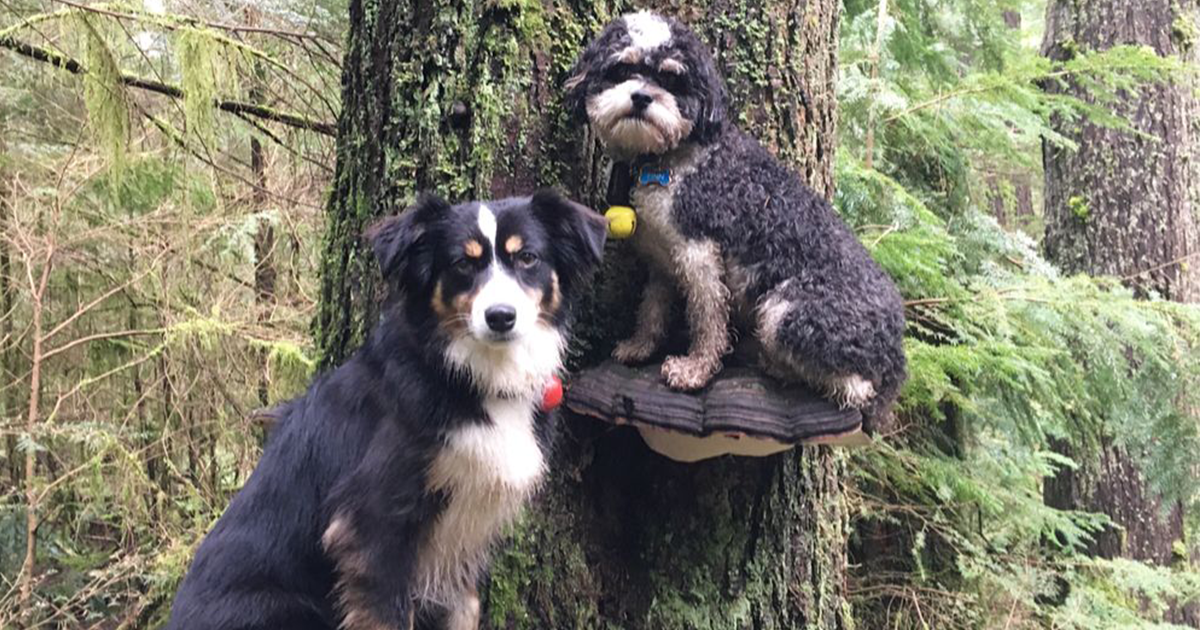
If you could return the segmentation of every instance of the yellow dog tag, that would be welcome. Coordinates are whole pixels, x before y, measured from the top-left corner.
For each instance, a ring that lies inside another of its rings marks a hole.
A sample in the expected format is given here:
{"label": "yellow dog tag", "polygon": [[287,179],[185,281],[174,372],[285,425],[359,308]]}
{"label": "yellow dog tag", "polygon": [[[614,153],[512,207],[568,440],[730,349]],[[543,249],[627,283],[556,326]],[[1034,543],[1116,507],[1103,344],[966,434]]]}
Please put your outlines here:
{"label": "yellow dog tag", "polygon": [[636,230],[637,222],[637,216],[635,211],[631,207],[625,206],[612,206],[605,213],[605,217],[608,222],[608,233],[610,238],[617,239],[623,239],[631,237]]}

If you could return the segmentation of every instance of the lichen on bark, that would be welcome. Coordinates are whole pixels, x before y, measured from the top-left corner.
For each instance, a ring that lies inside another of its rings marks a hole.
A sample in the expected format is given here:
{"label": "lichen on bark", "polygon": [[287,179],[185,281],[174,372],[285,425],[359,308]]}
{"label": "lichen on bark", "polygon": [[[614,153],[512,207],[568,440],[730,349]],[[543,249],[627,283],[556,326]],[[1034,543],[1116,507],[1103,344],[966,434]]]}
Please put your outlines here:
{"label": "lichen on bark", "polygon": [[[1198,104],[1190,77],[1182,76],[1176,80],[1142,86],[1136,91],[1123,91],[1116,113],[1127,118],[1131,131],[1104,126],[1085,120],[1056,119],[1054,129],[1077,144],[1077,149],[1046,143],[1045,152],[1047,228],[1044,245],[1049,258],[1068,271],[1119,277],[1144,296],[1153,292],[1173,300],[1190,302],[1200,298],[1200,266],[1182,264],[1198,247],[1196,204],[1200,181],[1196,170],[1197,146],[1190,120],[1196,115]],[[1096,0],[1084,3],[1056,0],[1049,6],[1043,54],[1060,61],[1072,57],[1079,47],[1097,51],[1132,43],[1148,46],[1160,55],[1195,55],[1176,35],[1184,24],[1196,26],[1196,9],[1183,9],[1170,0]],[[1075,96],[1094,103],[1094,97],[1070,81],[1065,89],[1051,84],[1050,90],[1066,89]]]}

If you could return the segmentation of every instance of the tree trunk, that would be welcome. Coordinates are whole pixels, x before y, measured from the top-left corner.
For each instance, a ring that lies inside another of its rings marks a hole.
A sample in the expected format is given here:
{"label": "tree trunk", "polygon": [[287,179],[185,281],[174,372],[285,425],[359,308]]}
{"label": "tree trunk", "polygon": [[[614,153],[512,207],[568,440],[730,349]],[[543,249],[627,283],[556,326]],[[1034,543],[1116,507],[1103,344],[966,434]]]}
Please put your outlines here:
{"label": "tree trunk", "polygon": [[[1027,172],[1002,172],[988,175],[986,179],[987,191],[984,196],[992,210],[992,215],[1005,229],[1015,229],[1020,227],[1021,219],[1034,215],[1033,205],[1031,175]],[[1008,29],[1018,30],[1022,28],[1022,17],[1019,11],[1007,10],[1002,13],[1003,21]]]}
{"label": "tree trunk", "polygon": [[[829,449],[810,447],[763,459],[724,458],[691,465],[674,463],[649,451],[635,433],[566,414],[548,485],[508,544],[497,552],[484,594],[486,628],[768,629],[804,627],[838,629],[851,626],[844,579],[848,515],[843,489],[843,458]],[[454,199],[526,193],[540,185],[556,185],[580,200],[601,208],[610,166],[586,131],[568,118],[560,103],[561,81],[585,41],[618,12],[609,3],[578,0],[531,2],[352,0],[334,189],[329,201],[320,308],[313,328],[325,366],[335,365],[351,353],[378,315],[377,273],[358,236],[375,217],[400,210],[417,190],[432,190]],[[661,8],[695,26],[715,51],[744,124],[823,194],[831,196],[836,124],[835,79],[840,2],[836,0],[770,0],[752,8],[746,2],[663,1]],[[639,272],[626,245],[614,244],[581,314],[572,354],[574,367],[597,363],[629,329]]]}
{"label": "tree trunk", "polygon": [[985,200],[990,207],[992,216],[996,218],[1000,225],[1011,230],[1020,229],[1035,214],[1031,173],[998,173],[987,176],[986,181],[987,190],[985,194]]}
{"label": "tree trunk", "polygon": [[[1191,86],[1182,81],[1144,86],[1139,93],[1126,93],[1118,109],[1143,136],[1101,127],[1085,121],[1057,121],[1056,130],[1080,144],[1076,152],[1047,144],[1044,151],[1046,228],[1045,247],[1048,256],[1068,272],[1121,277],[1142,294],[1155,291],[1174,301],[1193,302],[1200,297],[1200,266],[1188,259],[1200,251],[1194,208],[1197,178],[1191,121],[1198,110]],[[1171,0],[1096,0],[1083,3],[1070,0],[1054,0],[1049,6],[1043,53],[1054,59],[1066,59],[1077,50],[1103,50],[1122,44],[1147,45],[1162,55],[1195,56],[1190,38],[1196,27],[1196,14]],[[1067,88],[1075,95],[1091,101],[1087,94],[1074,86]]]}
{"label": "tree trunk", "polygon": [[[1080,145],[1076,152],[1047,144],[1044,148],[1045,182],[1046,254],[1066,271],[1117,277],[1143,296],[1155,292],[1172,300],[1190,302],[1200,298],[1200,267],[1190,258],[1200,251],[1193,205],[1198,187],[1191,122],[1198,109],[1192,86],[1183,80],[1144,86],[1139,93],[1124,93],[1117,109],[1141,135],[1104,128],[1085,121],[1056,120],[1055,129]],[[1165,510],[1150,490],[1133,454],[1110,435],[1103,435],[1100,456],[1082,461],[1079,470],[1062,472],[1046,484],[1045,497],[1051,506],[1105,513],[1125,531],[1110,530],[1099,535],[1090,551],[1105,558],[1124,557],[1160,565],[1171,563],[1173,545],[1183,539],[1183,520],[1179,504]],[[1054,59],[1066,59],[1077,50],[1104,50],[1119,44],[1148,45],[1161,55],[1179,55],[1191,59],[1196,20],[1195,5],[1164,0],[1053,0],[1049,6],[1043,53]],[[1079,98],[1092,100],[1077,84],[1063,88]],[[1175,621],[1185,621],[1186,612],[1175,611]]]}
{"label": "tree trunk", "polygon": [[[14,383],[18,374],[15,345],[12,340],[14,331],[16,279],[10,253],[11,243],[0,237],[0,383]],[[7,157],[6,139],[8,130],[5,118],[0,115],[0,231],[7,233],[13,211],[10,202],[11,190],[6,165]],[[22,480],[21,466],[16,435],[9,433],[5,438],[5,458],[10,487],[20,487]],[[0,394],[0,421],[8,422],[19,406],[15,387],[4,387]]]}

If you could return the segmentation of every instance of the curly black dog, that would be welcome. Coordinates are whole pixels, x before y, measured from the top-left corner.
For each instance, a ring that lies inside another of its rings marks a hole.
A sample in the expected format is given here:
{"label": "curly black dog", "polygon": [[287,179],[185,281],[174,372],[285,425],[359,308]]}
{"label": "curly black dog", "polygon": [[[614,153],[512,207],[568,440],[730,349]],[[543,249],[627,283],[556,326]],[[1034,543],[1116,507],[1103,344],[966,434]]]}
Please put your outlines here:
{"label": "curly black dog", "polygon": [[515,517],[545,472],[550,420],[540,403],[547,384],[560,369],[574,301],[602,256],[607,226],[597,214],[546,190],[531,197],[451,205],[428,195],[403,214],[378,224],[369,234],[382,271],[399,292],[362,348],[342,366],[316,380],[304,396],[287,404],[256,470],[201,545],[176,598],[168,628],[175,630],[403,629],[412,627],[414,611],[439,616],[449,630],[475,630],[480,619],[476,583],[499,531]]}
{"label": "curly black dog", "polygon": [[731,351],[731,320],[757,336],[766,370],[785,380],[802,380],[823,390],[843,404],[863,409],[866,425],[887,415],[905,377],[906,365],[902,347],[903,305],[895,286],[827,203],[728,118],[725,86],[705,45],[681,22],[644,11],[624,16],[609,24],[583,52],[566,84],[568,104],[592,129],[615,160],[633,164],[634,182],[630,196],[640,219],[633,246],[650,268],[634,336],[615,347],[614,358],[628,363],[644,361],[658,350],[666,335],[671,303],[679,291],[685,301],[691,341],[688,355],[667,358],[661,369],[671,387],[690,391],[704,387],[722,367],[722,358]]}

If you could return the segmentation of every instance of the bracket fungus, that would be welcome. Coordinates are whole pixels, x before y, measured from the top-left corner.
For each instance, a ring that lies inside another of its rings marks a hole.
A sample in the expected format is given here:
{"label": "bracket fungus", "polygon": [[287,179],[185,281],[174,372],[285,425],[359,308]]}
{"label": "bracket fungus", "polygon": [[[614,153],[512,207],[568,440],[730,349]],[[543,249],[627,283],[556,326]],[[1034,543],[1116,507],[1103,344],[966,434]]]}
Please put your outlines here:
{"label": "bracket fungus", "polygon": [[870,439],[861,431],[862,417],[856,409],[843,409],[803,385],[781,383],[747,367],[729,367],[721,371],[706,388],[697,392],[681,392],[670,389],[661,378],[661,364],[632,368],[610,361],[577,374],[565,396],[564,405],[575,413],[614,424],[634,426],[651,449],[676,461],[693,462],[728,454],[743,456],[766,456],[789,449],[798,444],[832,444],[850,446],[867,444]]}

